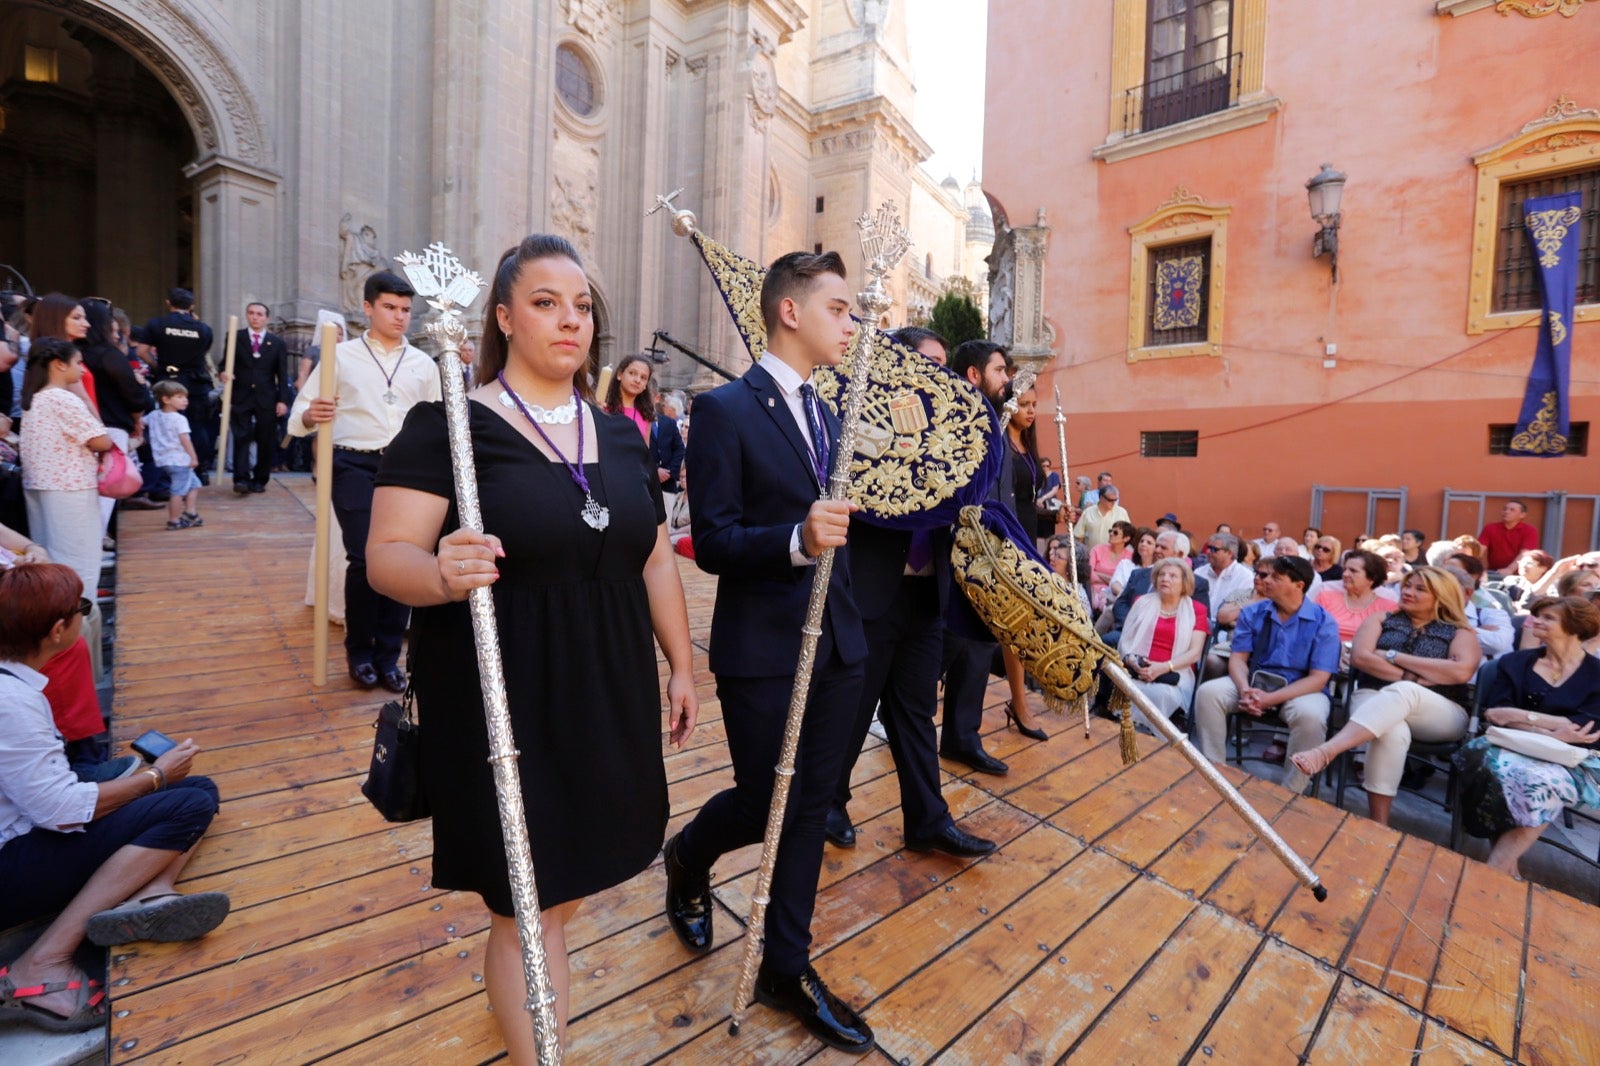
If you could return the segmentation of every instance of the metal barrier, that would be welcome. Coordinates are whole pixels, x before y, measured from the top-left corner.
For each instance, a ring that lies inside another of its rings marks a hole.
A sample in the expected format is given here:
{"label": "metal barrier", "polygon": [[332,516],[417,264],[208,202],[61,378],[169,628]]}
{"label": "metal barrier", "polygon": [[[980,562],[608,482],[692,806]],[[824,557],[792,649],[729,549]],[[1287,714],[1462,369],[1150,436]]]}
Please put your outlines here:
{"label": "metal barrier", "polygon": [[1381,523],[1378,512],[1381,504],[1388,503],[1398,504],[1398,513],[1392,528],[1397,531],[1405,529],[1409,491],[1405,485],[1397,488],[1361,487],[1340,487],[1313,485],[1312,492],[1309,525],[1319,528],[1323,527],[1324,508],[1329,494],[1352,494],[1365,496],[1365,515],[1362,532],[1368,535],[1375,536],[1390,530],[1386,523]]}

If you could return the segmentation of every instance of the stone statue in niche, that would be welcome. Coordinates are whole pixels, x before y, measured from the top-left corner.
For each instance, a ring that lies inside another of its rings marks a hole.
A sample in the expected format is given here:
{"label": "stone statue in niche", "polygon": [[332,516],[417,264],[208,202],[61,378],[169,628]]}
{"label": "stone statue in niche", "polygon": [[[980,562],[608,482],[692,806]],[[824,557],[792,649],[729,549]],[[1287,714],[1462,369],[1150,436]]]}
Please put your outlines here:
{"label": "stone statue in niche", "polygon": [[369,275],[384,268],[385,258],[378,246],[376,231],[371,225],[364,225],[356,230],[351,213],[347,212],[341,218],[339,226],[340,252],[341,306],[347,317],[355,318],[360,315],[364,284]]}
{"label": "stone statue in niche", "polygon": [[776,110],[778,95],[778,88],[775,64],[776,45],[768,36],[758,31],[752,31],[750,47],[747,52],[747,61],[750,72],[750,87],[747,94],[750,121],[757,131],[765,131]]}
{"label": "stone statue in niche", "polygon": [[568,238],[587,259],[592,252],[597,195],[596,178],[592,173],[586,182],[559,175],[555,177],[551,201],[551,222],[553,231]]}
{"label": "stone statue in niche", "polygon": [[996,240],[990,259],[991,271],[989,324],[988,338],[998,343],[1008,345],[1012,344],[1014,329],[1012,311],[1015,292],[1016,256],[1012,234],[1008,231]]}

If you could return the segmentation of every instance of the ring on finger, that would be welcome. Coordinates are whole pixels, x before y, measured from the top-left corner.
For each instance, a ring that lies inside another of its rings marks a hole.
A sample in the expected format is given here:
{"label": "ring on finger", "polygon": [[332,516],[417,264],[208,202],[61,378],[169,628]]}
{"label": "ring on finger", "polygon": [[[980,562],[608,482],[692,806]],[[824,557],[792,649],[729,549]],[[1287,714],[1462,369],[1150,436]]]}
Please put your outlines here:
{"label": "ring on finger", "polygon": [[465,567],[465,560],[457,560],[457,568],[458,574],[464,573]]}

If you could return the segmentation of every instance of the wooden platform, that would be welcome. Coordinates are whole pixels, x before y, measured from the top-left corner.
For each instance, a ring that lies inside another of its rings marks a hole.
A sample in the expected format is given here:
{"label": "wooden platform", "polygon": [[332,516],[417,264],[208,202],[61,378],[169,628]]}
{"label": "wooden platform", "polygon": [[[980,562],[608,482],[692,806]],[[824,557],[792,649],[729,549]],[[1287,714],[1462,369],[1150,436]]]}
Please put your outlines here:
{"label": "wooden platform", "polygon": [[[1152,748],[1134,768],[1121,768],[1113,728],[1097,720],[1090,740],[1061,720],[1038,745],[1005,731],[993,687],[988,748],[1012,765],[1005,779],[947,771],[945,795],[966,828],[1004,842],[999,853],[977,864],[903,851],[896,779],[886,749],[873,740],[857,766],[857,848],[827,851],[815,928],[817,966],[840,994],[865,1007],[882,1049],[866,1062],[1243,1062],[1590,1063],[1599,1061],[1600,924],[1592,907],[1232,770],[1245,793],[1318,870],[1332,896],[1317,905],[1174,752]],[[430,890],[430,825],[387,826],[359,796],[378,699],[346,681],[335,629],[333,679],[325,689],[311,686],[310,610],[301,603],[311,536],[307,480],[292,478],[244,500],[214,489],[203,499],[204,529],[166,533],[159,513],[123,517],[116,655],[118,736],[156,727],[205,748],[196,768],[218,780],[224,807],[192,866],[186,888],[229,891],[235,911],[220,930],[195,945],[143,945],[113,958],[113,1061],[163,1063],[481,1063],[503,1055],[480,983],[486,916],[476,898]],[[679,947],[662,916],[659,866],[587,903],[570,935],[574,995],[569,1061],[591,1063],[840,1061],[782,1015],[754,1006],[738,1039],[725,1028],[757,849],[728,856],[716,868],[717,949],[696,960]],[[704,650],[714,582],[685,563],[703,704],[691,750],[667,755],[675,829],[732,777]]]}

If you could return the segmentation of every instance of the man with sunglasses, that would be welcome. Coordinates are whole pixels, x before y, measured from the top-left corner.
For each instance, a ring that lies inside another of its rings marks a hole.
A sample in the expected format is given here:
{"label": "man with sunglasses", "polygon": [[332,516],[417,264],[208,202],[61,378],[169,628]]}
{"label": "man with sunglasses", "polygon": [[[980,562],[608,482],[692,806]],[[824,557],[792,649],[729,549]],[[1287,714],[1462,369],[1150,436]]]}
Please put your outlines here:
{"label": "man with sunglasses", "polygon": [[1204,578],[1209,586],[1209,596],[1211,603],[1219,606],[1239,591],[1247,591],[1252,587],[1253,577],[1251,569],[1238,561],[1239,540],[1230,533],[1216,533],[1208,538],[1203,550],[1206,564],[1196,569],[1197,577]]}

